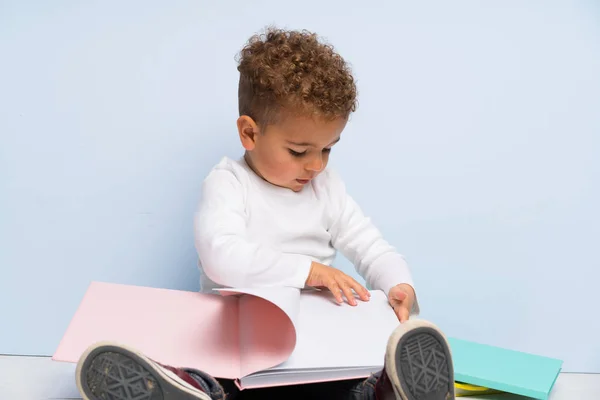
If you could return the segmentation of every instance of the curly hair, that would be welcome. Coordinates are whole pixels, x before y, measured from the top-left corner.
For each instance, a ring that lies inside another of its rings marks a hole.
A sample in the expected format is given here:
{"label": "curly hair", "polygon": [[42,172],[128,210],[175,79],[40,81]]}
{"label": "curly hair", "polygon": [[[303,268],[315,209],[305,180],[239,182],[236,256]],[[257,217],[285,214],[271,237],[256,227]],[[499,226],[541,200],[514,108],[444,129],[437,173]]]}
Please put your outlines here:
{"label": "curly hair", "polygon": [[269,27],[264,34],[253,35],[238,56],[240,77],[238,91],[239,111],[240,115],[248,115],[258,123],[266,125],[277,122],[284,114],[317,116],[326,119],[347,118],[357,107],[357,88],[349,67],[342,57],[336,53],[331,45],[320,42],[316,34],[306,31],[287,31]]}

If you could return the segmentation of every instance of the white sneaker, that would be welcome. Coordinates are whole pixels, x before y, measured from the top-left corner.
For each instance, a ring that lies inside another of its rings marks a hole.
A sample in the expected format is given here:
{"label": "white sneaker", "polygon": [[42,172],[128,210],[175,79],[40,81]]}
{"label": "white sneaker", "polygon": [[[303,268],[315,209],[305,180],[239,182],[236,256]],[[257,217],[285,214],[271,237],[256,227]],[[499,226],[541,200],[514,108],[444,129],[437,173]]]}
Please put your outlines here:
{"label": "white sneaker", "polygon": [[92,345],[82,354],[77,365],[76,374],[76,380],[77,386],[84,400],[211,400],[209,393],[214,390],[218,393],[222,394],[222,388],[214,379],[200,371],[193,371],[194,376],[187,370],[162,365],[155,362],[136,351],[113,343],[103,342]]}
{"label": "white sneaker", "polygon": [[[445,335],[433,324],[427,321],[416,319],[411,319],[399,325],[391,335],[388,341],[385,359],[385,373],[389,381],[384,376],[378,384],[378,399],[415,400],[447,400],[455,398],[454,385],[454,375],[451,351]],[[389,387],[391,382],[393,396]]]}

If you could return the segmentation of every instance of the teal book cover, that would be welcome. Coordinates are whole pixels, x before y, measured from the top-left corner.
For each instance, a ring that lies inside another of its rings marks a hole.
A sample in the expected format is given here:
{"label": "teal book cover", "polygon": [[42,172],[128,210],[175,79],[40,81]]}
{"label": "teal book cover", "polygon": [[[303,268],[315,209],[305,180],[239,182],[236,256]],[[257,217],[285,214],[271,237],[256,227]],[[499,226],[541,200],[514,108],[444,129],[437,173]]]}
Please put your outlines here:
{"label": "teal book cover", "polygon": [[453,338],[449,339],[454,365],[455,381],[484,387],[501,391],[544,400],[548,398],[562,367],[562,360],[507,349]]}

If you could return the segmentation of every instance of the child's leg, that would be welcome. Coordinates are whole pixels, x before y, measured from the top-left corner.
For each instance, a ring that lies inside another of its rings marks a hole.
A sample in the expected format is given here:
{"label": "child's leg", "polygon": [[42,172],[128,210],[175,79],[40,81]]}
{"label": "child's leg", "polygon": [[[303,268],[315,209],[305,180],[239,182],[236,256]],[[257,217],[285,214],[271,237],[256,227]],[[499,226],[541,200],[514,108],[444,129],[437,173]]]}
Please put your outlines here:
{"label": "child's leg", "polygon": [[442,332],[433,324],[420,320],[409,320],[398,327],[389,338],[385,356],[384,369],[364,380],[344,381],[266,389],[258,389],[239,392],[231,381],[221,383],[204,372],[190,369],[180,369],[161,365],[134,351],[114,344],[101,344],[93,346],[82,355],[77,367],[76,380],[84,400],[102,400],[108,398],[116,400],[132,400],[143,394],[154,400],[212,400],[284,398],[301,393],[303,397],[315,399],[339,400],[447,400],[454,399],[454,378],[452,360],[449,345]]}
{"label": "child's leg", "polygon": [[438,327],[428,321],[413,319],[402,324],[393,332],[388,341],[386,352],[384,368],[375,386],[376,398],[380,400],[394,399],[411,400],[447,400],[455,398],[454,387],[454,372],[450,347],[444,334]]}
{"label": "child's leg", "polygon": [[214,378],[202,371],[184,368],[175,368],[157,363],[137,351],[113,343],[101,343],[90,347],[81,357],[77,366],[76,377],[78,388],[84,400],[128,400],[141,399],[164,400],[244,400],[285,399],[298,396],[308,398],[303,394],[308,393],[307,385],[289,386],[255,389],[240,391],[232,380]]}
{"label": "child's leg", "polygon": [[140,398],[162,400],[222,400],[226,399],[226,394],[219,382],[204,372],[190,369],[180,369],[162,365],[155,362],[134,350],[110,343],[99,343],[89,348],[81,357],[78,363],[76,373],[76,380],[78,388],[84,400],[102,400],[106,399],[121,400],[132,400]]}
{"label": "child's leg", "polygon": [[454,377],[452,360],[448,343],[444,335],[435,325],[423,320],[409,320],[398,327],[389,338],[386,351],[384,369],[364,380],[332,382],[315,385],[311,385],[313,392],[309,398],[335,400],[449,400],[455,398],[454,389]]}

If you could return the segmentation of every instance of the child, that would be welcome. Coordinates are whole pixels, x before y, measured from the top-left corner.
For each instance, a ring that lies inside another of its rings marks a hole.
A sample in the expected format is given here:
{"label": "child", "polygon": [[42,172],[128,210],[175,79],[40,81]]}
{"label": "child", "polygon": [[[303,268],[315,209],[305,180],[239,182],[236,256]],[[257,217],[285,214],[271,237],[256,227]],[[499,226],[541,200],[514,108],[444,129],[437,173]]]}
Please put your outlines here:
{"label": "child", "polygon": [[[340,177],[327,166],[330,151],[339,140],[351,114],[356,108],[356,87],[352,74],[342,57],[311,33],[270,29],[263,35],[254,36],[241,52],[238,69],[240,73],[238,133],[245,152],[240,160],[224,159],[213,168],[204,181],[201,201],[195,219],[195,242],[200,260],[202,291],[210,292],[214,287],[311,286],[329,289],[338,301],[354,306],[360,301],[369,301],[369,292],[354,279],[331,266],[337,250],[350,259],[371,288],[384,291],[401,324],[389,338],[383,369],[365,380],[336,382],[320,385],[305,385],[293,388],[294,392],[319,390],[309,396],[319,398],[441,400],[454,398],[453,371],[450,350],[443,334],[431,323],[408,318],[419,311],[410,271],[403,257],[394,250],[348,194]],[[78,364],[77,380],[85,399],[129,399],[138,398],[126,393],[131,381],[123,374],[111,375],[111,368],[125,367],[133,376],[144,378],[135,389],[152,397],[143,397],[169,400],[216,399],[231,398],[232,390],[223,388],[228,382],[218,381],[201,371],[179,369],[160,365],[133,350],[111,345],[92,346]],[[259,398],[285,397],[289,395],[273,390],[257,391]],[[110,394],[106,378],[111,376],[114,390]]]}

